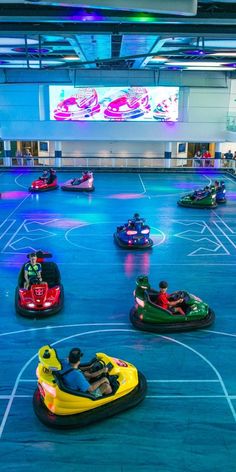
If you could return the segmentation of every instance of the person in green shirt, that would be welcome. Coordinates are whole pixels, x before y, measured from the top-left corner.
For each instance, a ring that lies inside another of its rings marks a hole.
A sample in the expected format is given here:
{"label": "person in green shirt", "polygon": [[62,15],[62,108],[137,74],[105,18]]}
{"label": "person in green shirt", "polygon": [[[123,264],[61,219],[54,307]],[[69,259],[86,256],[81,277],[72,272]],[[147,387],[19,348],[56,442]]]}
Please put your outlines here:
{"label": "person in green shirt", "polygon": [[24,277],[25,281],[24,286],[25,289],[29,289],[30,285],[34,283],[41,283],[42,281],[42,267],[40,263],[37,263],[37,257],[36,253],[31,253],[29,256],[30,262],[26,263],[24,267]]}

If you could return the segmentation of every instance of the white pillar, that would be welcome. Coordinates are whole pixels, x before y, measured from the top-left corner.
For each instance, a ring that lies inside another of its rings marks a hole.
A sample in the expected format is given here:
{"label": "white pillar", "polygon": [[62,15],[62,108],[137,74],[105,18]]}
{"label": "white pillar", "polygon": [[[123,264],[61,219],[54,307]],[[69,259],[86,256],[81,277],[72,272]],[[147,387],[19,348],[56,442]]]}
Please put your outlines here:
{"label": "white pillar", "polygon": [[221,168],[221,158],[222,154],[221,149],[222,147],[222,143],[218,142],[216,142],[215,145],[215,152],[214,167],[217,168]]}
{"label": "white pillar", "polygon": [[170,142],[166,142],[165,145],[165,155],[164,153],[165,161],[165,168],[170,168],[171,166],[171,161],[172,147],[172,143]]}
{"label": "white pillar", "polygon": [[3,163],[4,161],[4,166],[10,167],[12,165],[11,152],[11,141],[7,140],[4,140],[4,156]]}
{"label": "white pillar", "polygon": [[57,167],[61,167],[62,161],[62,145],[61,141],[55,141],[54,145],[55,153],[54,152],[55,158],[55,166]]}

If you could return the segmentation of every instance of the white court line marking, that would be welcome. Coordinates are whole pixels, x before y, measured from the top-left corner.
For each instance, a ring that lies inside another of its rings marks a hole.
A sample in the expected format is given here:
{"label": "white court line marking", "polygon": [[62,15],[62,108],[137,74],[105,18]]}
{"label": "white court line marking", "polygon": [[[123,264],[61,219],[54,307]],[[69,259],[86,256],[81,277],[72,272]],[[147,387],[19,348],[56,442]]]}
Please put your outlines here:
{"label": "white court line marking", "polygon": [[4,222],[8,220],[15,212],[25,201],[27,199],[31,196],[30,195],[29,193],[16,207],[7,217],[4,221]]}
{"label": "white court line marking", "polygon": [[0,336],[5,336],[14,334],[18,334],[30,332],[45,330],[55,329],[74,328],[89,326],[130,326],[129,323],[120,323],[116,322],[118,323],[86,323],[66,325],[52,326],[47,326],[38,328],[29,328],[29,329],[13,331],[9,332],[1,333]]}
{"label": "white court line marking", "polygon": [[226,223],[213,209],[212,212],[226,227],[232,234],[236,234],[235,233]]}
{"label": "white court line marking", "polygon": [[166,399],[175,398],[180,399],[193,398],[197,399],[202,398],[225,398],[225,396],[223,395],[147,395],[146,398],[155,398],[162,399],[162,398]]}
{"label": "white court line marking", "polygon": [[177,340],[172,338],[170,338],[167,336],[160,336],[164,339],[170,340],[170,341],[181,345],[185,347],[194,353],[198,356],[210,366],[214,372],[215,372],[216,376],[220,382],[223,391],[225,395],[226,400],[235,422],[236,422],[236,413],[232,403],[225,385],[223,380],[220,374],[213,364],[204,356],[198,351],[189,346],[188,345]]}
{"label": "white court line marking", "polygon": [[229,177],[224,174],[224,179],[226,179],[235,184],[236,184],[236,181],[233,179]]}
{"label": "white court line marking", "polygon": [[[98,252],[96,253],[101,253],[105,251],[108,252],[108,251],[113,253],[114,252],[114,248],[109,248],[111,249],[106,248],[102,249],[103,248],[95,248],[83,245],[73,242],[69,239],[68,238],[69,233],[74,230],[80,228],[82,228],[94,225],[109,224],[114,223],[115,227],[114,228],[113,233],[103,233],[103,235],[108,236],[112,239],[113,237],[114,232],[116,231],[117,221],[115,222],[108,221],[98,222],[93,223],[93,222],[75,226],[66,231],[64,238],[69,244],[74,246],[78,248],[88,249],[94,251]],[[159,234],[152,234],[150,235],[151,239],[161,235],[162,239],[157,243],[152,246],[153,247],[157,246],[161,244],[165,241],[166,237],[165,233],[164,233],[159,229],[155,227],[151,226],[149,227],[159,232]],[[120,263],[117,265],[121,265],[124,263]],[[86,237],[88,237],[88,233],[87,232]],[[140,251],[144,251],[141,248]],[[137,256],[139,255],[141,254],[137,254]]]}
{"label": "white court line marking", "polygon": [[160,380],[148,380],[149,383],[205,383],[219,383],[219,380],[217,379],[204,380],[198,379],[195,380],[195,379],[190,380],[186,379],[168,380],[167,379],[163,380],[159,379]]}
{"label": "white court line marking", "polygon": [[[155,230],[159,232],[160,234],[161,232],[162,239],[158,242],[152,245],[154,246],[151,247],[155,247],[161,245],[166,240],[166,236],[164,232],[163,232],[159,229],[155,227],[151,226],[150,227],[150,228]],[[155,235],[150,234],[151,238],[153,237],[154,239],[156,235],[157,237],[156,233]]]}
{"label": "white court line marking", "polygon": [[[30,220],[26,219],[18,229],[18,231],[16,231],[14,236],[23,228],[28,234],[35,233],[39,232],[39,236],[35,238],[26,235],[17,239],[13,241],[13,246],[11,243],[11,239],[5,247],[9,247],[8,246],[14,250],[14,245],[21,241],[25,239],[26,240],[31,241],[34,243],[39,240],[42,239],[46,239],[44,238],[56,236],[56,234],[51,231],[45,230],[40,227],[40,225],[42,226],[47,225],[56,221],[58,221],[58,219],[48,220],[49,221],[39,220]],[[31,224],[36,224],[39,226],[35,229],[30,229],[29,225],[33,225]],[[31,246],[24,246],[20,248],[22,249],[21,250],[28,247],[33,250],[35,250],[35,248]],[[46,236],[42,235],[42,233],[46,233]]]}
{"label": "white court line marking", "polygon": [[213,222],[214,224],[226,238],[233,246],[235,249],[236,247],[235,243],[230,239],[230,237],[222,230],[224,229],[220,228],[218,224],[216,223],[218,222]]}
{"label": "white court line marking", "polygon": [[[199,234],[196,230],[190,228],[185,231],[182,231],[174,234],[174,236],[184,239],[188,239],[191,241],[196,242],[207,241],[207,240],[216,245],[217,243],[213,240],[216,239],[218,243],[218,246],[214,249],[205,248],[204,246],[201,246],[187,255],[188,257],[196,255],[197,256],[221,256],[230,255],[230,254],[227,250],[223,244],[217,237],[210,228],[207,223],[203,220],[198,223],[191,222],[185,223],[184,221],[186,220],[174,220],[172,221],[185,225],[183,226],[191,227],[191,226],[196,224],[197,225],[203,226],[203,228],[201,232],[200,230],[200,234],[203,234],[206,228],[213,235],[213,239],[211,240],[205,236],[204,238],[200,238],[197,240],[195,240],[189,236],[190,237],[185,237],[180,235],[188,234],[190,231],[190,236],[192,232],[193,233]],[[225,254],[220,253],[218,254],[214,252],[220,248],[224,248],[225,252]],[[207,250],[209,254],[199,253],[200,250]]]}
{"label": "white court line marking", "polygon": [[36,379],[20,379],[20,382],[26,382],[27,383],[36,382]]}
{"label": "white court line marking", "polygon": [[[5,231],[0,235],[0,239],[2,239],[6,233],[10,230],[11,227],[15,224],[16,220],[15,219],[9,224],[11,225],[8,225]],[[0,225],[0,227],[4,225],[2,224],[4,224],[6,220]]]}
{"label": "white court line marking", "polygon": [[[82,323],[78,324],[60,325],[50,326],[50,325],[42,327],[23,329],[25,330],[20,330],[1,333],[0,332],[0,337],[3,336],[13,335],[18,334],[23,334],[25,333],[38,331],[56,329],[75,328],[89,326],[130,326],[130,324],[128,323],[121,322],[118,322],[114,323]],[[202,330],[198,330],[198,332],[205,333],[203,332],[208,332],[214,334],[226,336],[236,337],[236,334],[223,332],[216,331],[212,330],[204,329]]]}
{"label": "white court line marking", "polygon": [[[213,371],[220,382],[223,391],[225,396],[224,397],[226,400],[236,423],[236,414],[232,403],[222,378],[220,374],[213,364],[204,356],[199,352],[186,344],[179,341],[175,339],[170,337],[156,334],[156,336],[174,343],[179,345],[189,350],[195,354],[207,364]],[[0,427],[0,439],[3,433],[6,422],[10,412],[11,408],[21,377],[23,373],[30,364],[39,354],[35,354],[24,364],[19,373],[17,377],[4,414]],[[62,338],[55,342],[50,345],[54,346],[70,339],[88,335],[93,335],[98,333],[117,332],[128,332],[134,334],[139,334],[139,332],[131,329],[107,329],[103,330],[95,330],[89,331],[82,333],[73,334],[73,335]]]}
{"label": "white court line marking", "polygon": [[202,176],[207,179],[210,185],[212,183],[212,179],[205,175]]}
{"label": "white court line marking", "polygon": [[143,190],[142,194],[143,192],[143,194],[147,193],[145,186],[140,174],[138,174],[138,176],[140,180]]}
{"label": "white court line marking", "polygon": [[[4,222],[7,222],[9,219],[15,212],[25,201],[25,200],[29,198],[30,194],[28,194],[18,205],[7,217],[3,222],[2,225],[6,223]],[[7,247],[8,243],[7,243],[4,248]],[[2,253],[4,250],[4,249],[0,252]],[[12,239],[11,237],[10,241]]]}
{"label": "white court line marking", "polygon": [[28,189],[28,187],[24,185],[21,184],[17,181],[19,177],[22,177],[20,176],[25,175],[21,173],[21,174],[18,175],[15,179],[15,183],[20,187],[25,188],[23,189]]}
{"label": "white court line marking", "polygon": [[212,330],[205,329],[207,330],[204,330],[204,331],[215,334],[220,335],[232,337],[236,337],[236,334],[230,333],[221,332]]}
{"label": "white court line marking", "polygon": [[[16,394],[14,398],[32,398],[32,395],[20,395]],[[9,399],[10,399],[10,395],[0,395],[0,400]]]}
{"label": "white court line marking", "polygon": [[[224,245],[219,239],[213,232],[210,227],[209,227],[207,223],[206,224],[205,222],[206,226],[213,236],[213,238],[215,238],[218,242],[221,247],[223,247],[226,253],[226,255],[230,255],[229,251],[228,251]],[[217,254],[209,254],[212,256],[216,255],[217,257]]]}

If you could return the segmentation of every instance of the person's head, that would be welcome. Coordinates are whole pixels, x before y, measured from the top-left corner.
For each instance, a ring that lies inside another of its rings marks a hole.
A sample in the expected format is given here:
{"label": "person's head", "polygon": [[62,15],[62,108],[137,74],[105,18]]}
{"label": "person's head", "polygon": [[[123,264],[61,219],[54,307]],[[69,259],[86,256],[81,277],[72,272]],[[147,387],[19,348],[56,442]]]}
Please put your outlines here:
{"label": "person's head", "polygon": [[134,214],[134,219],[139,219],[140,217],[141,216],[137,213]]}
{"label": "person's head", "polygon": [[37,255],[36,253],[32,253],[29,255],[30,263],[33,265],[35,265],[37,260]]}
{"label": "person's head", "polygon": [[219,181],[215,180],[214,184],[216,188],[217,187],[219,186]]}
{"label": "person's head", "polygon": [[166,292],[168,288],[168,283],[165,281],[160,281],[159,286],[161,292]]}
{"label": "person's head", "polygon": [[80,363],[81,358],[83,355],[83,354],[80,349],[81,348],[74,348],[70,350],[68,358],[69,362],[69,363],[75,367],[77,367]]}

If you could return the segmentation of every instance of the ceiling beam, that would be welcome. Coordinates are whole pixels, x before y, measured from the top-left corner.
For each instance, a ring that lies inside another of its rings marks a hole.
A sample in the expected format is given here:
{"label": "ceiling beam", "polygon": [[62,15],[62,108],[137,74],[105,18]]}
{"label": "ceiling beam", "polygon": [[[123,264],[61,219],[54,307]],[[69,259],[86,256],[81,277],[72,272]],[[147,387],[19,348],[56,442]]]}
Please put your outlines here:
{"label": "ceiling beam", "polygon": [[200,36],[218,38],[230,37],[235,39],[236,35],[236,30],[235,25],[221,25],[201,24],[190,25],[186,24],[160,24],[120,23],[81,23],[77,22],[69,23],[60,22],[56,23],[40,23],[39,21],[36,23],[25,23],[23,20],[16,23],[1,23],[0,29],[2,36],[16,34],[16,33],[31,34],[45,34],[52,35],[83,34],[101,34],[105,33],[112,34],[153,34],[165,36],[179,36],[196,37]]}

